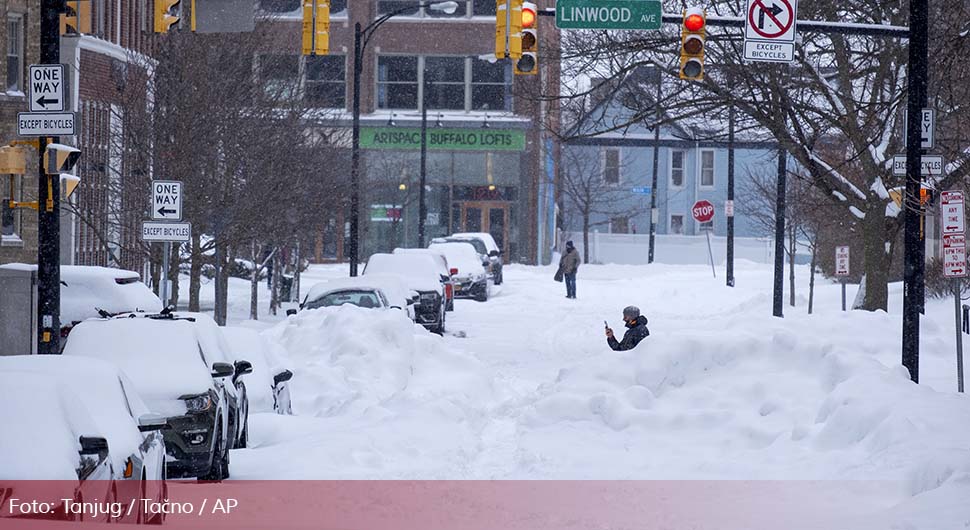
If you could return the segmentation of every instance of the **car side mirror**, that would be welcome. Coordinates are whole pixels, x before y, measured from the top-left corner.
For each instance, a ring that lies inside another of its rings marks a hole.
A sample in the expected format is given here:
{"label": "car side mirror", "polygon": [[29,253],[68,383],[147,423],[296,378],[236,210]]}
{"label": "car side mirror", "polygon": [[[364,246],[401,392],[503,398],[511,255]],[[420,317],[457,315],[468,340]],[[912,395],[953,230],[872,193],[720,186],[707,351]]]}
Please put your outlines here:
{"label": "car side mirror", "polygon": [[168,427],[167,417],[158,414],[150,413],[142,415],[138,419],[138,430],[141,432],[148,432],[160,430]]}
{"label": "car side mirror", "polygon": [[108,452],[108,441],[103,437],[98,437],[80,436],[79,441],[81,448],[79,452],[82,455],[106,455]]}
{"label": "car side mirror", "polygon": [[493,250],[488,253],[489,257],[497,257],[500,255],[500,251],[496,250]]}
{"label": "car side mirror", "polygon": [[212,369],[211,376],[214,378],[223,378],[232,376],[235,372],[234,368],[231,364],[222,362],[217,362],[212,364]]}
{"label": "car side mirror", "polygon": [[[286,310],[286,315],[288,316],[292,316],[297,314],[297,310],[292,308]],[[301,304],[301,308],[302,310],[302,306]]]}
{"label": "car side mirror", "polygon": [[417,303],[417,300],[413,298],[409,299],[407,299],[407,305],[409,306],[413,305]]}
{"label": "car side mirror", "polygon": [[253,369],[252,365],[249,361],[243,360],[239,360],[234,363],[235,373],[236,377],[252,373]]}
{"label": "car side mirror", "polygon": [[288,369],[276,374],[273,379],[275,386],[283,382],[289,381],[293,377],[293,373]]}

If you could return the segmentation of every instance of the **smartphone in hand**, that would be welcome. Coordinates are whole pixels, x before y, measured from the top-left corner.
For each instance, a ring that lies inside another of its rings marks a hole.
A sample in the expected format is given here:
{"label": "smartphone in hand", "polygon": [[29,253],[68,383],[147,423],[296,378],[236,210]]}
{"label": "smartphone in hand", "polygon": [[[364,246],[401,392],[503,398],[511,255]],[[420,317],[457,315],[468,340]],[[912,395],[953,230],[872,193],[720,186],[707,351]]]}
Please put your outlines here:
{"label": "smartphone in hand", "polygon": [[609,329],[609,326],[606,320],[604,320],[604,327],[607,329]]}

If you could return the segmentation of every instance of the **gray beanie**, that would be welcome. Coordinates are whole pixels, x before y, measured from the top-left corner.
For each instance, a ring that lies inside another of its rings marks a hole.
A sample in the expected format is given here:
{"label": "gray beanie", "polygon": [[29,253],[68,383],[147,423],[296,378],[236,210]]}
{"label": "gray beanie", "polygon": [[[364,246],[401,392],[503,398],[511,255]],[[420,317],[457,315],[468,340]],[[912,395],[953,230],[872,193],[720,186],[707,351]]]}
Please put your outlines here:
{"label": "gray beanie", "polygon": [[624,318],[633,320],[638,318],[640,315],[640,311],[638,307],[630,305],[623,309],[623,314]]}

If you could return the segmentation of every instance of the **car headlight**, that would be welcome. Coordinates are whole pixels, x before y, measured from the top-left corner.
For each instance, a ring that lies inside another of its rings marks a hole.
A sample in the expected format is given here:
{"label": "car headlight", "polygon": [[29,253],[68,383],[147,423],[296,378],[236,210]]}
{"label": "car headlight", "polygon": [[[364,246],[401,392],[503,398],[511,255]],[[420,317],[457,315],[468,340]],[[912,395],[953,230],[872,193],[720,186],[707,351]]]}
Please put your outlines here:
{"label": "car headlight", "polygon": [[186,407],[189,412],[203,412],[210,409],[214,403],[208,394],[200,394],[200,395],[183,398],[186,404]]}

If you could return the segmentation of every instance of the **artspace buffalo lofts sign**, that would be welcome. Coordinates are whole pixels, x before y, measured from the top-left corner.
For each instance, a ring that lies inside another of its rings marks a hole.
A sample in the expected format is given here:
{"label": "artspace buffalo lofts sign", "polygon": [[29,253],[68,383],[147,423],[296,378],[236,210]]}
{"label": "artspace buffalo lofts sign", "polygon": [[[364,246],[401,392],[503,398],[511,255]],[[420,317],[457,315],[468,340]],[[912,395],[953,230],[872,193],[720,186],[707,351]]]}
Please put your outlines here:
{"label": "artspace buffalo lofts sign", "polygon": [[[525,149],[525,133],[519,130],[487,129],[451,129],[427,128],[427,148],[437,150],[494,150],[521,151]],[[419,128],[388,127],[361,127],[361,148],[380,149],[421,149],[421,132]]]}

